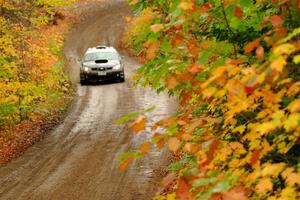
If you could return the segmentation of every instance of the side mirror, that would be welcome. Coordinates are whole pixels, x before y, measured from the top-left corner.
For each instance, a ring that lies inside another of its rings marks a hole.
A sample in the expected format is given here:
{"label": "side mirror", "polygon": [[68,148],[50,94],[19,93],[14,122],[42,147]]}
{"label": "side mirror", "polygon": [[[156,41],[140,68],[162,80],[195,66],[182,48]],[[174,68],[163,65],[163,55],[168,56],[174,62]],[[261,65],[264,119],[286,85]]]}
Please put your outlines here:
{"label": "side mirror", "polygon": [[124,57],[126,56],[121,56],[122,59],[126,58]]}
{"label": "side mirror", "polygon": [[81,63],[82,61],[81,57],[80,59],[79,57],[77,60],[78,63]]}

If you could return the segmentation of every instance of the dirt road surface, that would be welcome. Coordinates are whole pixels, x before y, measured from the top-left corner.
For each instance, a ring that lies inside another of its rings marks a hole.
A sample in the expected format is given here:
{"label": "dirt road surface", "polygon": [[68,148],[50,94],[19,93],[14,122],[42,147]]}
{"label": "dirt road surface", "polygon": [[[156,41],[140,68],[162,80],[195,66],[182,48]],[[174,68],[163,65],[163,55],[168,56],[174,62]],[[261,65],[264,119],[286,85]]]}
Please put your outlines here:
{"label": "dirt road surface", "polygon": [[[147,89],[131,89],[129,82],[121,83],[78,86],[76,98],[65,120],[42,140],[27,150],[24,155],[6,165],[0,167],[0,200],[32,199],[41,200],[77,200],[137,200],[151,199],[159,180],[157,172],[166,166],[168,155],[167,151],[159,152],[153,148],[148,156],[135,162],[123,173],[118,170],[118,155],[128,150],[137,150],[142,143],[149,139],[152,133],[146,132],[138,135],[134,134],[124,125],[113,124],[114,119],[131,112],[147,108],[152,105],[156,105],[156,110],[148,114],[154,119],[158,119],[175,111],[174,102],[165,95],[158,95]],[[114,1],[98,2],[78,6],[78,11],[84,13],[86,17],[84,21],[74,27],[66,42],[65,52],[66,58],[70,61],[69,70],[74,79],[78,77],[78,65],[76,59],[81,57],[87,47],[102,44],[116,45],[124,29],[125,24],[123,16],[132,14],[126,2],[127,1],[115,0]],[[126,78],[130,77],[139,65],[134,59],[125,56]]]}

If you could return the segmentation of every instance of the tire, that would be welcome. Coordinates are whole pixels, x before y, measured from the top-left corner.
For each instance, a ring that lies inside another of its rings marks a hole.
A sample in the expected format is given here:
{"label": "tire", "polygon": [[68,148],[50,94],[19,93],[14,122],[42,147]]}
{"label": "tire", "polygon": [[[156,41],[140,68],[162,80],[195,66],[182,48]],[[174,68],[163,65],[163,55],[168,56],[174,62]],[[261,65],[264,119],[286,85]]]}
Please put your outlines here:
{"label": "tire", "polygon": [[123,77],[124,78],[120,78],[120,82],[125,82],[125,78]]}
{"label": "tire", "polygon": [[80,84],[82,85],[86,85],[87,83],[87,81],[83,79],[80,79]]}

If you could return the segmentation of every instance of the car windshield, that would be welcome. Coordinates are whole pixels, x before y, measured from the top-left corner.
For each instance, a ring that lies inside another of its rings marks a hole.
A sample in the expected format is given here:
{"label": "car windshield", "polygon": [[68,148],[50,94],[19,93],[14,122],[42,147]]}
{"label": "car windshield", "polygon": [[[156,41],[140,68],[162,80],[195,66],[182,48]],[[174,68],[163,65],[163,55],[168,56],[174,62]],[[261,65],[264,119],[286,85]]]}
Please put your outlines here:
{"label": "car windshield", "polygon": [[93,52],[95,53],[90,53],[86,54],[85,59],[84,57],[84,61],[88,61],[103,60],[118,60],[118,54],[113,52]]}

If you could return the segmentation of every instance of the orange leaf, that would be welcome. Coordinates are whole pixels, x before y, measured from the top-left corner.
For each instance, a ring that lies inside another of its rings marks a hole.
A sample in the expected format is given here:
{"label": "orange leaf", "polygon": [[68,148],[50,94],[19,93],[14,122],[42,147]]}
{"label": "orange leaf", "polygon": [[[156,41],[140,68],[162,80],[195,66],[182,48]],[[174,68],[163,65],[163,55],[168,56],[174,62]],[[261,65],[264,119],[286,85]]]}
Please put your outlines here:
{"label": "orange leaf", "polygon": [[134,5],[138,3],[140,1],[138,0],[132,0],[131,2],[130,0],[130,5]]}
{"label": "orange leaf", "polygon": [[281,15],[273,15],[271,18],[271,22],[274,27],[281,25],[283,22]]}
{"label": "orange leaf", "polygon": [[126,22],[131,22],[132,20],[132,18],[128,16],[125,16],[124,18]]}
{"label": "orange leaf", "polygon": [[145,142],[140,148],[141,153],[143,154],[147,154],[149,151],[151,147],[152,143],[150,142]]}
{"label": "orange leaf", "polygon": [[184,179],[182,178],[180,178],[178,182],[178,188],[176,192],[176,194],[179,198],[181,200],[191,200],[192,198],[190,193],[189,192],[189,191],[191,188],[190,184]]}
{"label": "orange leaf", "polygon": [[173,137],[168,140],[168,145],[169,149],[173,151],[174,152],[175,152],[180,148],[181,144],[180,140],[179,140],[175,137]]}
{"label": "orange leaf", "polygon": [[237,187],[233,188],[227,192],[223,194],[223,200],[246,200],[250,199],[248,197],[247,190],[246,192],[245,188],[241,187]]}
{"label": "orange leaf", "polygon": [[236,17],[241,18],[243,17],[243,10],[238,6],[237,5],[234,9],[234,13]]}
{"label": "orange leaf", "polygon": [[271,191],[273,188],[273,183],[272,183],[270,178],[263,178],[263,180],[262,178],[256,186],[256,191],[259,193],[264,193],[268,191]]}
{"label": "orange leaf", "polygon": [[282,72],[283,68],[286,64],[286,62],[284,58],[280,57],[278,58],[271,63],[271,67],[272,69],[277,71],[278,72]]}
{"label": "orange leaf", "polygon": [[149,46],[149,47],[147,51],[147,54],[146,59],[151,60],[155,58],[156,57],[159,45],[158,41],[157,41],[153,43]]}
{"label": "orange leaf", "polygon": [[151,29],[154,33],[158,33],[159,31],[163,29],[163,24],[155,24],[150,27]]}
{"label": "orange leaf", "polygon": [[145,126],[147,122],[147,119],[143,116],[139,116],[135,121],[129,124],[128,123],[129,128],[131,128],[135,133],[136,131],[136,133],[140,131],[145,130]]}
{"label": "orange leaf", "polygon": [[133,160],[133,158],[131,157],[119,165],[119,169],[120,171],[124,171]]}
{"label": "orange leaf", "polygon": [[256,57],[260,59],[264,58],[264,48],[261,46],[259,46],[256,50]]}
{"label": "orange leaf", "polygon": [[162,149],[165,143],[165,139],[161,139],[157,141],[156,144],[156,145],[158,149]]}
{"label": "orange leaf", "polygon": [[259,46],[260,40],[258,39],[255,40],[249,43],[244,47],[244,51],[247,53],[251,53],[255,48]]}
{"label": "orange leaf", "polygon": [[171,75],[171,77],[167,79],[166,83],[166,87],[169,89],[175,89],[178,84],[178,82],[174,74],[172,77]]}
{"label": "orange leaf", "polygon": [[202,71],[202,68],[198,65],[196,63],[192,63],[189,67],[188,71],[194,75]]}
{"label": "orange leaf", "polygon": [[182,1],[179,5],[180,8],[184,10],[188,10],[192,9],[194,5],[193,2],[190,2],[186,1],[188,2]]}

